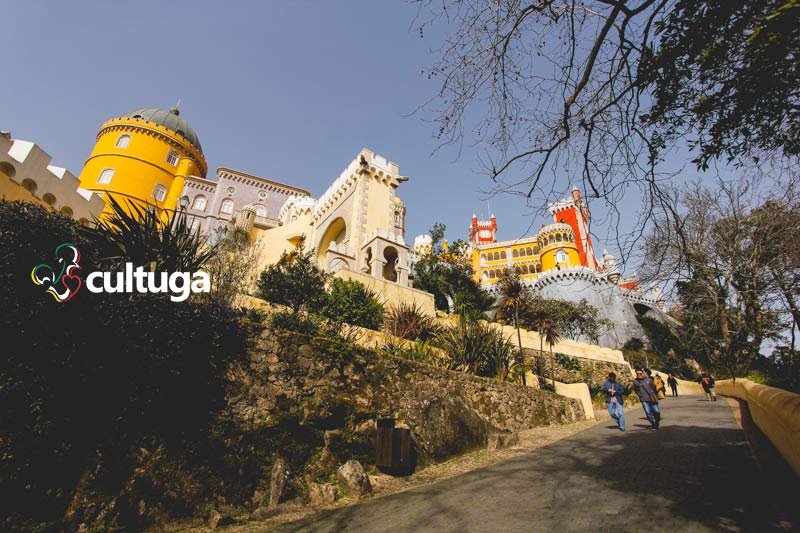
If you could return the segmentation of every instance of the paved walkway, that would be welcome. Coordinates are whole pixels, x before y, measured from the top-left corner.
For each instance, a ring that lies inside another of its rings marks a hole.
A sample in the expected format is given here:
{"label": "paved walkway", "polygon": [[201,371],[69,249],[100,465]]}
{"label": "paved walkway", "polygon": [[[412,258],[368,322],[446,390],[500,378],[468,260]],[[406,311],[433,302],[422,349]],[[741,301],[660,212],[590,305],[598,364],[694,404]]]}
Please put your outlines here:
{"label": "paved walkway", "polygon": [[673,531],[762,531],[798,528],[774,500],[778,490],[760,470],[726,400],[710,403],[695,396],[664,400],[662,426],[658,432],[648,430],[640,407],[627,409],[628,432],[619,432],[609,421],[524,456],[423,487],[318,514],[302,521],[280,527],[278,531]]}

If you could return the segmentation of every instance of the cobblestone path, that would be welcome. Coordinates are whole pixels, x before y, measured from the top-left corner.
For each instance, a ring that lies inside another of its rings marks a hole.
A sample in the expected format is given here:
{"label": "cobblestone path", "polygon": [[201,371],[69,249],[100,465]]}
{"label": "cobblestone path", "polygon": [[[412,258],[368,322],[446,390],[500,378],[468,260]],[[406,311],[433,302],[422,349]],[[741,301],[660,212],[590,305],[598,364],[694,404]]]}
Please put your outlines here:
{"label": "cobblestone path", "polygon": [[707,402],[695,396],[662,401],[662,428],[651,432],[639,406],[626,410],[628,431],[623,434],[608,421],[526,455],[413,490],[314,515],[304,520],[280,527],[278,531],[701,531],[743,531],[798,530],[800,524],[795,521],[797,509],[785,509],[793,497],[800,507],[800,494],[787,498],[785,491],[797,489],[779,485],[760,470],[726,400]]}

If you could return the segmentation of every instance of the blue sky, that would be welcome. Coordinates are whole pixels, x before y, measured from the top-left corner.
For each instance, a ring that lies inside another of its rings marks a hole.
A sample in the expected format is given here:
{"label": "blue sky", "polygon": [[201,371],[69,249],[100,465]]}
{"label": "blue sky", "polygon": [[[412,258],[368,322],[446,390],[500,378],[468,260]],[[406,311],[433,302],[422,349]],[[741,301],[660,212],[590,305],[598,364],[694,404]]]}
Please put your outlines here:
{"label": "blue sky", "polygon": [[[421,73],[437,59],[430,52],[442,37],[429,30],[423,39],[412,27],[417,7],[402,1],[346,1],[336,2],[62,2],[22,1],[5,3],[0,43],[4,51],[4,82],[0,87],[0,127],[18,138],[34,141],[53,156],[53,163],[78,174],[91,149],[98,127],[106,120],[141,107],[171,107],[182,97],[181,114],[198,132],[210,169],[224,166],[299,186],[318,197],[362,147],[368,147],[398,163],[402,173],[412,178],[397,191],[408,207],[407,239],[424,232],[439,220],[447,225],[449,239],[464,237],[473,211],[485,219],[489,208],[480,190],[490,184],[480,170],[475,149],[466,145],[459,158],[453,148],[431,155],[437,144],[432,135],[434,126],[414,110],[434,95],[438,87]],[[519,197],[503,196],[489,200],[500,224],[499,239],[523,237],[550,220],[549,214],[533,214]],[[609,228],[594,227],[598,256],[610,242],[602,242]],[[603,215],[596,205],[594,215],[599,220]],[[636,224],[633,215],[623,223]]]}

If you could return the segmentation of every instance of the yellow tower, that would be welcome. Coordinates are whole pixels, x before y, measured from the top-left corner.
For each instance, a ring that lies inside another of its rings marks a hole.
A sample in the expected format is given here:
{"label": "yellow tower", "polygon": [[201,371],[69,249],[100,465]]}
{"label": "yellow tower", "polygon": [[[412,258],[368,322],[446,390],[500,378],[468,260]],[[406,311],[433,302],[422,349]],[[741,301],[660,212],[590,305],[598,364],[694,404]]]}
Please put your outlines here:
{"label": "yellow tower", "polygon": [[572,227],[564,223],[556,223],[542,227],[538,234],[538,240],[540,247],[541,267],[544,272],[555,269],[562,269],[580,265],[580,259]]}
{"label": "yellow tower", "polygon": [[[80,175],[81,187],[99,193],[107,200],[110,194],[124,206],[126,198],[143,207],[155,206],[165,217],[175,211],[179,199],[182,194],[186,175],[206,177],[207,166],[198,137],[192,127],[181,117],[176,107],[168,111],[155,108],[144,108],[105,122],[99,130],[95,146]],[[105,215],[111,210],[109,204],[104,211]]]}

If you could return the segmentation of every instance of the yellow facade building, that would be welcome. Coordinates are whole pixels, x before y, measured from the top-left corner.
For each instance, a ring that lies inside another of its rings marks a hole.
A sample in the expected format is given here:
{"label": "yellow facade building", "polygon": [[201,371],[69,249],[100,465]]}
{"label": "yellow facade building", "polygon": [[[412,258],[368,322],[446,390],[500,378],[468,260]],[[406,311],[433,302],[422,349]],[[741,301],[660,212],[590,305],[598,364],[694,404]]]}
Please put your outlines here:
{"label": "yellow facade building", "polygon": [[[179,199],[183,193],[186,178],[190,176],[206,178],[207,166],[198,137],[193,128],[181,117],[178,109],[165,110],[154,108],[143,108],[105,122],[98,132],[95,145],[79,177],[82,188],[99,193],[108,204],[109,194],[125,206],[125,199],[145,208],[154,207],[166,217],[176,210]],[[107,213],[112,209],[108,205],[103,213]]]}
{"label": "yellow facade building", "polygon": [[525,281],[532,281],[543,272],[573,268],[581,265],[581,263],[573,229],[570,225],[563,223],[554,223],[542,227],[536,236],[513,240],[473,245],[472,262],[476,280],[486,288],[492,288],[506,271],[513,270]]}

